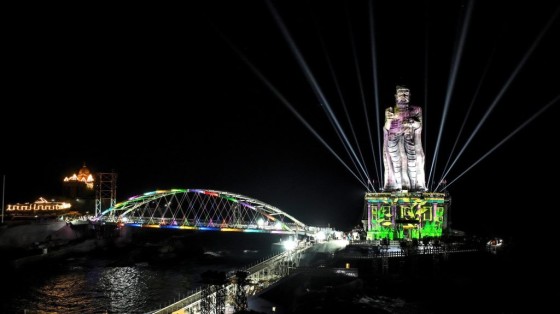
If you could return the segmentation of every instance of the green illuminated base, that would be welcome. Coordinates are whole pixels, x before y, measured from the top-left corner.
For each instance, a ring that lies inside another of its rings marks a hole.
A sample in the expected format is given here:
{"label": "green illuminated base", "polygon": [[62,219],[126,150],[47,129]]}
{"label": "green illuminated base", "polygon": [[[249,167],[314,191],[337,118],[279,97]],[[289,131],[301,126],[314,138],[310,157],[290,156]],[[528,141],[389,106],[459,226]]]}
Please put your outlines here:
{"label": "green illuminated base", "polygon": [[416,192],[398,191],[400,192],[382,193],[366,193],[365,199],[365,203],[367,211],[367,240],[372,240],[387,239],[391,240],[406,239],[419,239],[429,237],[441,237],[444,229],[447,223],[447,209],[449,202],[448,194],[444,193],[424,192]]}

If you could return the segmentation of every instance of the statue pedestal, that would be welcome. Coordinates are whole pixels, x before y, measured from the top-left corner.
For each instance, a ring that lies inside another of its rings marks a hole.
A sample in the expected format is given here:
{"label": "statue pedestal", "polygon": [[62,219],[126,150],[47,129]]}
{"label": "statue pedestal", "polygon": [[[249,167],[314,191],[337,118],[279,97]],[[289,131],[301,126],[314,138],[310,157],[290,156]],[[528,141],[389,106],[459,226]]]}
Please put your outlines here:
{"label": "statue pedestal", "polygon": [[419,239],[427,237],[441,237],[443,232],[447,227],[447,215],[449,204],[449,194],[445,193],[429,192],[412,192],[403,190],[391,192],[371,193],[365,193],[365,203],[367,216],[365,229],[367,233],[367,240],[387,239],[391,240],[406,239]]}

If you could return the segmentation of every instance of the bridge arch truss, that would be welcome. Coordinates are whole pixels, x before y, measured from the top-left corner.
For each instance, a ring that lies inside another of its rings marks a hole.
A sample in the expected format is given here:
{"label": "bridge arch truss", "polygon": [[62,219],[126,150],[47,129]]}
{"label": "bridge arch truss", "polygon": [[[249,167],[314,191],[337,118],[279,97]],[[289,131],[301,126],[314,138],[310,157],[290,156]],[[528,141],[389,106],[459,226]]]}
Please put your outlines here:
{"label": "bridge arch truss", "polygon": [[222,191],[199,189],[173,189],[169,190],[159,190],[132,197],[102,212],[95,218],[99,221],[112,222],[134,226],[178,229],[257,232],[282,233],[295,233],[304,232],[309,227],[292,216],[275,207],[252,198],[238,194]]}

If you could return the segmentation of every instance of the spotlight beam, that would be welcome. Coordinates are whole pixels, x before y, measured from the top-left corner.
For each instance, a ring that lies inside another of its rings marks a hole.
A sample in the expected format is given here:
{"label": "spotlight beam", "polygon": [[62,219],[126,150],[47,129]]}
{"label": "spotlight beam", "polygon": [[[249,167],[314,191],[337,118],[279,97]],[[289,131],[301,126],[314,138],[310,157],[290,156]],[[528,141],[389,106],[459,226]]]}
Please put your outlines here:
{"label": "spotlight beam", "polygon": [[[448,168],[448,166],[451,161],[451,157],[454,153],[464,129],[467,121],[474,106],[475,101],[478,96],[489,69],[492,62],[495,49],[494,49],[487,63],[476,90],[468,109],[465,115],[465,117],[457,135],[454,143],[450,153],[449,152],[449,157],[444,168],[444,173]],[[436,191],[439,186],[439,183],[436,187]]]}
{"label": "spotlight beam", "polygon": [[449,168],[441,177],[446,177],[449,172],[463,153],[488,117],[495,107],[518,74],[521,69],[525,64],[529,58],[532,53],[536,48],[558,15],[560,11],[560,6],[552,16],[545,26],[541,31],[529,49],[513,72],[508,79],[496,97],[493,102],[477,125],[465,144]]}
{"label": "spotlight beam", "polygon": [[435,166],[438,157],[439,149],[448,111],[449,110],[451,97],[453,92],[458,71],[459,66],[463,51],[464,44],[466,40],[467,31],[470,23],[470,18],[472,14],[473,2],[469,0],[466,14],[462,24],[461,35],[459,40],[458,45],[455,50],[455,54],[452,63],[452,68],[450,75],[449,83],[445,97],[444,108],[436,144],[435,152],[430,169],[428,180],[428,186],[431,186],[431,179],[432,175],[435,171]]}
{"label": "spotlight beam", "polygon": [[447,188],[448,187],[457,180],[461,177],[467,172],[483,160],[494,151],[502,145],[508,140],[521,130],[550,107],[554,104],[560,101],[560,93],[558,96],[542,108],[541,109],[513,131],[501,141],[481,157],[464,171],[460,174],[457,177],[447,184]]}
{"label": "spotlight beam", "polygon": [[335,157],[336,159],[340,161],[345,168],[369,191],[368,185],[357,175],[352,170],[342,159],[326,142],[313,128],[286,99],[270,82],[257,68],[252,65],[249,60],[242,56],[242,58],[249,66],[253,71],[279,99],[298,119]]}
{"label": "spotlight beam", "polygon": [[326,142],[313,128],[299,113],[268,79],[257,69],[239,49],[224,36],[221,32],[217,31],[220,36],[224,39],[236,54],[240,57],[242,61],[246,63],[253,72],[273,93],[296,117],[334,156],[369,192],[369,186],[359,177]]}
{"label": "spotlight beam", "polygon": [[[366,120],[367,132],[368,138],[370,142],[370,147],[373,147],[373,142],[371,136],[371,128],[369,122],[368,116],[369,116],[366,103],[364,91],[363,84],[361,77],[361,73],[356,48],[350,17],[346,8],[349,35],[352,49],[354,63],[357,75],[357,79],[364,112],[365,122]],[[358,146],[358,149],[362,158],[362,162],[365,166],[367,172],[367,165],[364,161]],[[376,162],[374,158],[374,165]],[[370,179],[368,173],[368,180]]]}
{"label": "spotlight beam", "polygon": [[360,166],[362,173],[367,176],[367,172],[364,167],[360,162],[352,146],[335,116],[330,106],[328,101],[321,90],[316,80],[311,72],[299,50],[295,44],[282,20],[269,0],[267,4],[276,22],[294,54],[296,60],[300,66],[312,89],[319,101],[321,105],[326,112],[328,117],[333,121],[335,130],[342,136],[344,146],[345,144],[351,152],[356,163]]}
{"label": "spotlight beam", "polygon": [[[374,94],[373,92],[375,107],[375,117],[376,125],[381,126],[380,113],[379,94],[377,66],[377,57],[376,48],[374,16],[374,12],[373,1],[369,0],[369,24],[370,28],[371,50],[373,73],[373,82]],[[380,128],[378,127],[376,128],[378,147],[378,153],[379,167],[375,155],[374,145],[371,142],[371,147],[375,169],[378,174],[377,178],[377,182],[380,184],[379,188],[381,188],[381,183],[384,182],[382,161],[382,151],[381,144],[382,142]]]}
{"label": "spotlight beam", "polygon": [[[354,141],[355,147],[357,148],[361,163],[364,165],[366,165],[364,157],[362,152],[360,148],[359,142],[352,122],[350,116],[339,82],[336,75],[329,55],[327,51],[326,45],[321,34],[320,29],[315,20],[314,19],[316,29],[320,43],[326,59],[329,71],[334,82],[338,97],[341,102],[342,107]],[[348,149],[344,146],[349,156],[353,162],[357,170],[359,170],[350,153]],[[367,166],[365,166],[367,182],[371,182]]]}

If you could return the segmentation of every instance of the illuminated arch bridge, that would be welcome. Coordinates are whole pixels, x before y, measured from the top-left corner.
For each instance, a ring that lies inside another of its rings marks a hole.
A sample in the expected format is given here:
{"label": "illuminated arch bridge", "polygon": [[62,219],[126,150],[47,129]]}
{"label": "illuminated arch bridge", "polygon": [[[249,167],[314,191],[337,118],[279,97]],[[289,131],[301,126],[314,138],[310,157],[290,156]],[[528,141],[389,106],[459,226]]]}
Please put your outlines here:
{"label": "illuminated arch bridge", "polygon": [[96,221],[107,222],[114,222],[134,227],[141,227],[213,231],[257,232],[292,234],[296,233],[301,234],[312,233],[315,228],[307,226],[290,215],[273,206],[242,195],[222,191],[195,189],[172,189],[170,190],[159,190],[132,197],[104,211],[96,217]]}

